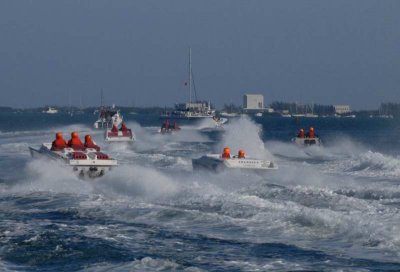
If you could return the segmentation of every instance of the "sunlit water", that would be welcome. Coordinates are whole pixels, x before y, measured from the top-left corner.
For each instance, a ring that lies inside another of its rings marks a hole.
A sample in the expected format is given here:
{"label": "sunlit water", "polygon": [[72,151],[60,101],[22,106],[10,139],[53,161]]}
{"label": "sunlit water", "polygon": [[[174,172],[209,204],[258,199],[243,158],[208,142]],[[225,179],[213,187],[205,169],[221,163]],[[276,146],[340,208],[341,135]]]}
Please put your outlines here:
{"label": "sunlit water", "polygon": [[[244,118],[232,119],[223,131],[212,129],[212,124],[206,121],[198,124],[182,124],[182,131],[172,135],[161,135],[156,132],[161,122],[156,116],[124,115],[139,140],[132,146],[105,145],[103,141],[103,132],[92,130],[95,115],[77,115],[73,117],[61,114],[52,116],[39,113],[4,114],[0,114],[0,255],[2,271],[110,271],[290,271],[303,270],[400,271],[400,190],[399,123],[395,120],[361,119],[313,119],[296,121],[288,118]],[[30,158],[28,147],[51,141],[58,130],[67,135],[73,130],[78,131],[81,136],[89,132],[105,152],[118,159],[120,166],[105,176],[96,180],[81,180],[57,164]],[[280,170],[264,174],[222,172],[218,174],[192,171],[191,159],[206,153],[220,152],[225,145],[235,152],[240,148],[245,149],[248,155],[275,160]],[[293,145],[289,140],[300,127],[308,128],[312,124],[323,140],[323,147],[301,148]]]}

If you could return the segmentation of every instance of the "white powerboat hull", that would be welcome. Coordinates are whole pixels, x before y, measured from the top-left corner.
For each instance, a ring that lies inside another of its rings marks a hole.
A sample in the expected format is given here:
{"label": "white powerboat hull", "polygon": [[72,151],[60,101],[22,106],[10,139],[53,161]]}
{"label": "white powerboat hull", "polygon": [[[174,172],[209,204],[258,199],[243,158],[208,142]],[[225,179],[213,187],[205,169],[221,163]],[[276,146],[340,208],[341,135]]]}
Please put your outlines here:
{"label": "white powerboat hull", "polygon": [[132,132],[125,135],[124,135],[122,131],[118,131],[118,134],[114,136],[111,136],[110,133],[112,131],[108,130],[107,130],[105,134],[105,142],[110,143],[132,143],[136,140],[135,137],[134,133]]}
{"label": "white powerboat hull", "polygon": [[132,143],[136,140],[132,137],[106,137],[105,140],[105,142],[110,143]]}
{"label": "white powerboat hull", "polygon": [[45,143],[38,149],[33,148],[29,147],[32,158],[43,158],[53,160],[59,162],[63,165],[72,168],[72,171],[76,173],[79,177],[83,178],[87,177],[90,178],[94,178],[103,176],[106,172],[111,170],[118,165],[116,160],[109,158],[106,154],[99,152],[92,148],[88,148],[82,151],[76,151],[71,148],[65,148],[61,151],[55,151],[51,150],[51,143]]}
{"label": "white powerboat hull", "polygon": [[260,172],[264,172],[270,170],[274,170],[278,169],[277,165],[271,161],[259,159],[251,158],[240,158],[236,157],[224,159],[218,154],[212,154],[203,156],[197,159],[192,159],[192,165],[194,170],[207,170],[217,172],[234,169],[255,171]]}
{"label": "white powerboat hull", "polygon": [[308,137],[303,138],[297,137],[296,137],[291,140],[296,144],[302,146],[319,146],[321,145],[321,141],[319,137],[310,138]]}

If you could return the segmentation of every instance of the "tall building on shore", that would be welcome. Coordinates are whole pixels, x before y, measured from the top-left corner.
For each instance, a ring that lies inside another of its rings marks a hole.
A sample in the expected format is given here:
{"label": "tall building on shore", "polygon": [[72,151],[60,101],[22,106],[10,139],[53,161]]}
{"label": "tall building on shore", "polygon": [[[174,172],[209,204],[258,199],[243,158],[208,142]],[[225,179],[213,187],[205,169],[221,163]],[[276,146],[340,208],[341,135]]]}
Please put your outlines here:
{"label": "tall building on shore", "polygon": [[351,109],[349,105],[333,105],[336,114],[346,114],[351,112]]}
{"label": "tall building on shore", "polygon": [[255,112],[259,112],[264,111],[264,99],[263,95],[259,94],[245,94],[243,97],[243,110],[246,112],[250,112],[248,111]]}

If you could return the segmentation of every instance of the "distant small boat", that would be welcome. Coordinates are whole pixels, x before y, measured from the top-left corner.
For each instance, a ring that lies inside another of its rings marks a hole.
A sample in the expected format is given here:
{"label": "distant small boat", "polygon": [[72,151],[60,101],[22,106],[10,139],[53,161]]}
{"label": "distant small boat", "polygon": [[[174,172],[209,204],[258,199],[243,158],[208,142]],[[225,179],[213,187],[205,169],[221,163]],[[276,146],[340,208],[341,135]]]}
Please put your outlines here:
{"label": "distant small boat", "polygon": [[215,172],[220,172],[226,170],[230,171],[234,170],[249,171],[255,171],[260,173],[272,170],[277,170],[278,166],[272,161],[255,158],[247,157],[243,150],[239,150],[238,155],[232,156],[230,154],[230,148],[224,148],[223,154],[206,154],[201,157],[196,159],[192,159],[192,165],[194,170],[205,170]]}
{"label": "distant small boat", "polygon": [[58,112],[59,111],[55,108],[49,107],[47,107],[47,109],[42,111],[43,113],[52,114],[57,114]]}
{"label": "distant small boat", "polygon": [[132,131],[132,130],[126,127],[125,123],[122,123],[121,127],[119,130],[115,124],[114,124],[111,129],[107,129],[105,133],[105,142],[111,143],[114,142],[118,142],[133,143],[135,140],[135,135]]}
{"label": "distant small boat", "polygon": [[[93,142],[90,135],[85,135],[85,144],[83,144],[79,138],[77,132],[72,132],[72,139],[67,143],[63,138],[61,133],[56,133],[56,139],[51,143],[43,143],[40,148],[29,147],[32,158],[43,158],[56,161],[61,165],[69,168],[81,178],[95,178],[103,176],[107,172],[118,165],[116,160],[104,153],[100,152],[100,147]],[[74,145],[73,141],[80,142]]]}
{"label": "distant small boat", "polygon": [[180,131],[181,129],[175,121],[174,121],[172,125],[170,123],[168,119],[166,119],[164,123],[162,125],[159,131],[159,133],[164,134],[171,134]]}
{"label": "distant small boat", "polygon": [[123,121],[123,117],[120,115],[119,110],[115,109],[115,108],[114,104],[112,108],[107,108],[103,107],[99,109],[99,115],[98,119],[94,124],[94,128],[98,129],[99,128],[106,128],[111,127],[114,125],[119,126]]}
{"label": "distant small boat", "polygon": [[258,117],[262,117],[264,115],[260,112],[258,113],[256,113],[255,116]]}
{"label": "distant small boat", "polygon": [[310,127],[309,132],[306,134],[305,135],[304,129],[300,129],[300,131],[298,135],[296,137],[292,138],[292,142],[300,146],[305,146],[305,147],[314,145],[319,146],[321,145],[321,141],[318,135],[316,135],[313,127]]}
{"label": "distant small boat", "polygon": [[237,113],[220,112],[220,113],[219,115],[223,117],[236,117],[240,115]]}

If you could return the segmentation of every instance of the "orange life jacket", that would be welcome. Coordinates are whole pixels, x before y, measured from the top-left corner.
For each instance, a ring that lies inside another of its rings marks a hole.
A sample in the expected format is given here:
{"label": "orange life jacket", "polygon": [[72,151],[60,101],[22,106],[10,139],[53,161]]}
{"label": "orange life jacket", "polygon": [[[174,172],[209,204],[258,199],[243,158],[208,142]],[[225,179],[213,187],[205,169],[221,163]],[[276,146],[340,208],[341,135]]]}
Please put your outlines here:
{"label": "orange life jacket", "polygon": [[71,138],[68,142],[68,146],[74,149],[78,150],[82,150],[84,149],[84,145],[83,144],[79,138],[78,133],[74,132],[71,133]]}
{"label": "orange life jacket", "polygon": [[56,139],[52,142],[52,145],[51,150],[59,151],[67,147],[67,143],[64,139],[61,133],[59,131],[56,135]]}
{"label": "orange life jacket", "polygon": [[86,135],[85,138],[85,145],[84,143],[85,148],[93,148],[97,150],[95,151],[100,151],[100,147],[96,145],[93,141],[91,137],[91,135]]}

